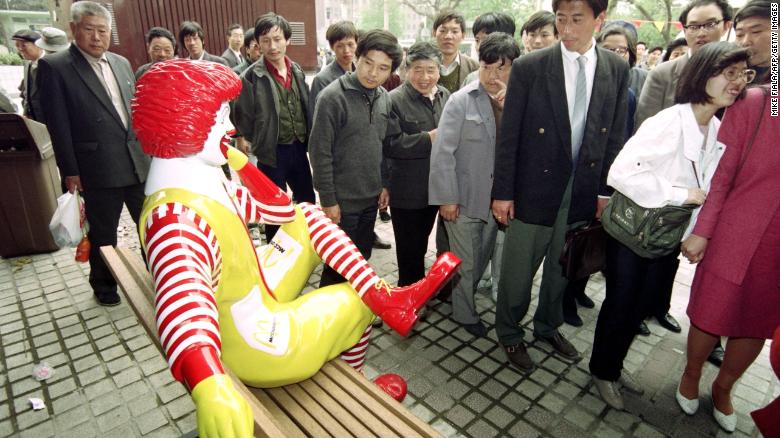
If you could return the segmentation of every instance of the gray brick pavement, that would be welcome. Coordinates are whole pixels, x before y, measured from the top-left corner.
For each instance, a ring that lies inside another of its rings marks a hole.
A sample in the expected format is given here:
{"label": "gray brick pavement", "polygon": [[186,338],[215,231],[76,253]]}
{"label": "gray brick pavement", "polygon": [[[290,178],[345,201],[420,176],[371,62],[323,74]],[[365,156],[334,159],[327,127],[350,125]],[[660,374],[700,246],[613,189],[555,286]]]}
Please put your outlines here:
{"label": "gray brick pavement", "polygon": [[[426,317],[405,340],[385,328],[374,330],[365,373],[370,377],[386,372],[400,373],[409,382],[409,394],[403,404],[446,436],[538,436],[651,437],[724,436],[710,416],[711,404],[703,388],[701,410],[690,418],[681,413],[674,400],[675,384],[684,364],[685,336],[689,323],[684,313],[693,270],[683,262],[676,281],[671,311],[685,327],[683,334],[673,334],[650,322],[652,336],[637,338],[624,365],[646,389],[642,397],[626,394],[626,412],[611,410],[600,400],[591,382],[587,368],[598,309],[579,309],[586,324],[579,329],[563,326],[562,331],[584,355],[583,361],[573,364],[557,359],[546,345],[538,345],[528,336],[531,355],[540,367],[526,376],[507,366],[493,330],[494,304],[486,290],[478,294],[476,301],[481,317],[491,328],[487,339],[475,339],[449,319],[451,304],[433,300]],[[193,403],[183,387],[172,379],[166,364],[125,303],[111,309],[96,305],[87,281],[88,265],[74,262],[72,249],[55,253],[0,260],[0,436],[45,437],[139,436],[174,437],[192,433],[197,426]],[[770,370],[766,348],[734,390],[734,404],[740,416],[736,436],[758,436],[747,412],[765,404],[780,393],[780,385]],[[398,279],[394,251],[375,250],[370,263],[391,283]],[[31,378],[32,365],[44,360],[56,369],[56,374],[43,383]],[[120,245],[139,248],[127,213],[123,214]],[[588,287],[588,293],[599,305],[604,297],[604,280],[597,275]],[[46,402],[45,410],[32,411],[27,399],[38,396]],[[393,239],[391,225],[378,223],[377,230],[383,238]],[[706,364],[703,382],[711,381],[716,369]],[[318,282],[319,274],[313,275],[310,284]]]}

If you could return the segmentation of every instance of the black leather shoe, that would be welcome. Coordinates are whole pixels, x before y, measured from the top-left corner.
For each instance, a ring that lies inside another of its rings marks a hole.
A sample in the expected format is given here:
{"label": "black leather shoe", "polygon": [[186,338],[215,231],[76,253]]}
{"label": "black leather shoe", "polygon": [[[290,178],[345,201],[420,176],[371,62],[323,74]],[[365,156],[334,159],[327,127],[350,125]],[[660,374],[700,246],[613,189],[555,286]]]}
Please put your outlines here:
{"label": "black leather shoe", "polygon": [[566,359],[573,361],[581,359],[581,357],[579,353],[573,345],[560,334],[557,330],[551,337],[547,337],[535,335],[535,338],[549,344],[557,354]]}
{"label": "black leather shoe", "polygon": [[521,343],[516,345],[503,346],[508,358],[509,363],[514,366],[519,370],[523,372],[530,372],[535,369],[535,365],[524,345]]}
{"label": "black leather shoe", "polygon": [[578,304],[583,307],[588,308],[594,308],[595,304],[592,299],[590,299],[587,295],[583,294],[578,296],[575,298]]}
{"label": "black leather shoe", "polygon": [[482,321],[478,321],[477,323],[471,324],[462,324],[462,326],[465,330],[471,334],[476,337],[486,337],[488,331]]}
{"label": "black leather shoe", "polygon": [[391,221],[391,217],[388,211],[384,210],[381,210],[379,213],[380,220],[385,223]]}
{"label": "black leather shoe", "polygon": [[103,292],[105,293],[97,293],[96,291],[95,295],[96,299],[101,306],[111,307],[116,306],[121,302],[119,295],[115,292],[111,293]]}
{"label": "black leather shoe", "polygon": [[378,249],[391,249],[392,246],[390,242],[383,240],[377,235],[375,235],[375,238],[373,244],[373,248]]}
{"label": "black leather shoe", "polygon": [[451,302],[452,286],[452,281],[448,281],[440,290],[436,296],[437,299],[443,302]]}
{"label": "black leather shoe", "polygon": [[670,331],[676,333],[681,333],[681,328],[679,324],[675,318],[671,314],[667,313],[662,316],[656,316],[657,321],[661,326]]}
{"label": "black leather shoe", "polygon": [[638,334],[642,336],[649,336],[651,333],[645,321],[641,321],[637,329],[637,334]]}
{"label": "black leather shoe", "polygon": [[722,364],[724,355],[724,351],[722,345],[718,343],[707,358],[707,361],[717,367],[720,367]]}
{"label": "black leather shoe", "polygon": [[577,327],[581,327],[583,324],[583,320],[576,313],[572,314],[564,313],[564,322],[572,326]]}

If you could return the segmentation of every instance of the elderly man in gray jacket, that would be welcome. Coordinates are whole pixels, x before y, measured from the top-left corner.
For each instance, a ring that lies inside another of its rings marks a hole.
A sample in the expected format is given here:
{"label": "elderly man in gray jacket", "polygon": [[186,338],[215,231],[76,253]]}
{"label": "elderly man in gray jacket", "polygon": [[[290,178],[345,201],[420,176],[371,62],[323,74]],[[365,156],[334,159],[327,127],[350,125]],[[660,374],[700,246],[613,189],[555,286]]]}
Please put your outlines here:
{"label": "elderly man in gray jacket", "polygon": [[438,206],[449,236],[451,249],[462,261],[459,276],[455,278],[452,297],[453,319],[474,336],[485,337],[488,331],[480,319],[474,304],[474,292],[494,246],[497,229],[497,224],[490,213],[490,206],[496,143],[506,86],[512,62],[520,53],[520,48],[510,35],[498,32],[489,35],[480,46],[479,80],[468,84],[452,95],[444,108],[439,124],[438,133],[432,147],[429,180],[429,204]]}

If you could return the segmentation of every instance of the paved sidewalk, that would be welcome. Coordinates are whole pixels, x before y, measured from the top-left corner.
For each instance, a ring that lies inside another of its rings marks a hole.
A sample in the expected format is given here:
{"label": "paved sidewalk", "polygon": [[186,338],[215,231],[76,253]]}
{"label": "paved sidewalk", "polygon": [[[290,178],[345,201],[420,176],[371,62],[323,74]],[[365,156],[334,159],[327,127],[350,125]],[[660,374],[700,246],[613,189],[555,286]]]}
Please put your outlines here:
{"label": "paved sidewalk", "polygon": [[[717,369],[706,364],[702,387],[702,404],[698,413],[690,418],[681,413],[674,400],[675,387],[684,363],[685,335],[689,324],[684,312],[693,271],[684,261],[675,284],[672,311],[684,327],[683,335],[670,333],[653,322],[649,324],[654,335],[636,338],[625,365],[645,388],[645,396],[626,395],[626,412],[611,410],[600,400],[586,370],[598,311],[604,296],[604,279],[598,276],[588,285],[588,293],[597,303],[596,309],[579,309],[586,324],[578,330],[565,325],[561,330],[583,353],[584,359],[575,365],[557,359],[547,347],[531,342],[530,353],[540,367],[526,376],[507,366],[493,329],[494,305],[488,293],[478,294],[477,306],[490,331],[487,339],[475,339],[449,319],[450,305],[434,300],[426,318],[406,340],[384,328],[375,330],[365,373],[370,377],[387,372],[399,373],[409,381],[409,394],[405,403],[414,413],[447,436],[491,437],[578,436],[612,437],[701,436],[726,436],[712,419],[707,387]],[[0,386],[0,436],[63,437],[113,436],[118,437],[192,435],[196,425],[193,403],[183,387],[172,379],[164,359],[160,356],[126,304],[106,309],[95,304],[87,281],[88,265],[74,262],[72,249],[49,254],[0,260]],[[738,431],[731,436],[759,436],[747,413],[780,394],[780,385],[770,370],[766,348],[735,389],[734,405],[739,415]],[[391,284],[398,278],[394,250],[376,250],[370,262]],[[54,376],[40,383],[31,377],[32,365],[44,360],[57,370]],[[139,248],[127,213],[123,215],[120,245]],[[28,398],[39,397],[47,404],[44,410],[32,411]],[[383,238],[392,238],[391,225],[378,222],[377,230]]]}

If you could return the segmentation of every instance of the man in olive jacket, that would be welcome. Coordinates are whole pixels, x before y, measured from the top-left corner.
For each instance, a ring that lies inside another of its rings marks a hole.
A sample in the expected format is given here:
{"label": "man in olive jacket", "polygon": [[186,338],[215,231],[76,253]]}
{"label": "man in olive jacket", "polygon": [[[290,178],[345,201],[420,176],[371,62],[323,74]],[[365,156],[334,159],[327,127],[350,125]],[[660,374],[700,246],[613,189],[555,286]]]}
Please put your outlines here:
{"label": "man in olive jacket", "polygon": [[[258,167],[284,191],[289,184],[296,202],[315,202],[312,179],[307,152],[308,137],[311,126],[308,115],[309,91],[302,69],[285,55],[291,35],[290,25],[284,17],[268,12],[258,19],[254,31],[254,36],[261,48],[263,54],[253,66],[242,73],[242,91],[235,103],[231,117],[239,135],[250,145],[251,152],[257,157]],[[270,242],[279,227],[266,225],[266,237]]]}

